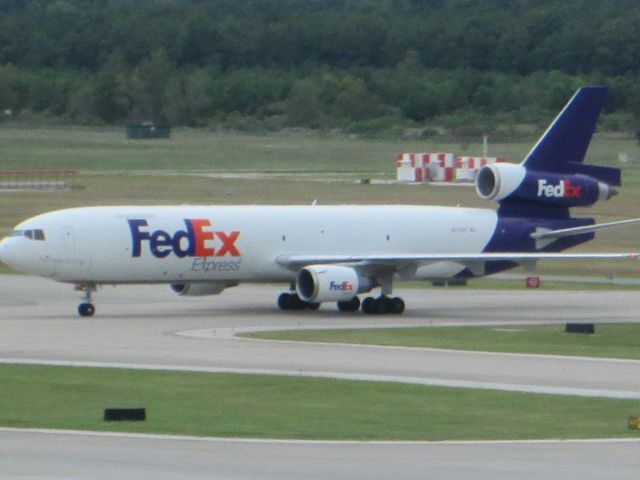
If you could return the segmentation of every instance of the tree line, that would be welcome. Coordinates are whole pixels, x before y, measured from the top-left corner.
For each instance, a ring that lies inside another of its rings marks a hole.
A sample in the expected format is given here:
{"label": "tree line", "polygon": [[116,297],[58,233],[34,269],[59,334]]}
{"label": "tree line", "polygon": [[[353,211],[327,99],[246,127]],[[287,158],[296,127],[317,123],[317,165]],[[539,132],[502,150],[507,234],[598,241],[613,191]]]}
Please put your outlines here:
{"label": "tree line", "polygon": [[640,111],[640,7],[635,1],[545,0],[322,0],[83,0],[3,0],[0,4],[0,107],[5,113],[3,118],[38,116],[65,122],[117,124],[148,120],[176,125],[221,127],[245,130],[278,130],[286,127],[331,128],[362,134],[394,133],[410,126],[440,126],[459,131],[546,122],[580,84],[603,83],[612,87],[605,118],[608,129],[635,130]]}

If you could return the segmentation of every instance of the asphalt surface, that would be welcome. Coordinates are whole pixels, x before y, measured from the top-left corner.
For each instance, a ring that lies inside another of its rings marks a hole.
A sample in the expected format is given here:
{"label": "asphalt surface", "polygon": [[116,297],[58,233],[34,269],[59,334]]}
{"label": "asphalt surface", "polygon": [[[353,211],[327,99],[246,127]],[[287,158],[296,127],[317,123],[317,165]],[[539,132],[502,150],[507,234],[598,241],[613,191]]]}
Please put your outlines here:
{"label": "asphalt surface", "polygon": [[244,441],[115,435],[76,434],[50,432],[0,431],[0,478],[157,480],[183,478],[196,479],[342,479],[365,480],[374,478],[397,479],[529,479],[552,478],[575,479],[629,479],[637,477],[639,441],[598,442],[462,442],[440,443],[368,443]]}
{"label": "asphalt surface", "polygon": [[[89,319],[76,317],[75,308],[80,296],[68,286],[24,276],[0,276],[0,361],[74,363],[130,367],[309,375],[481,388],[640,399],[640,362],[634,361],[445,351],[429,349],[290,343],[235,338],[237,332],[289,328],[332,328],[437,325],[590,322],[636,322],[640,311],[640,296],[635,292],[476,291],[464,289],[407,290],[400,292],[407,304],[405,315],[377,317],[339,314],[332,305],[315,312],[281,312],[274,306],[279,287],[246,285],[234,288],[217,297],[178,298],[163,286],[106,287],[96,294],[97,316]],[[267,442],[71,435],[1,430],[0,435],[0,478],[201,478],[424,478],[426,474],[433,478],[629,478],[640,466],[637,442],[503,442],[402,444],[282,442]]]}

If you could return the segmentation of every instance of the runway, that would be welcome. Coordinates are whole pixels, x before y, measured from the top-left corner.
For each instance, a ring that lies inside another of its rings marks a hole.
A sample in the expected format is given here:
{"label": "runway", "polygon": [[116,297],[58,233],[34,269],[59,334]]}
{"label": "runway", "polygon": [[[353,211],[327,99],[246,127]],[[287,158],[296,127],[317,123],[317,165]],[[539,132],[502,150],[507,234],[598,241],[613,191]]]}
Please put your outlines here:
{"label": "runway", "polygon": [[[242,285],[215,297],[178,298],[164,286],[105,287],[96,294],[97,316],[90,319],[76,317],[75,308],[80,295],[69,286],[25,276],[0,276],[0,361],[59,361],[156,368],[316,375],[416,383],[631,398],[640,398],[639,361],[496,354],[406,348],[294,343],[239,339],[233,335],[242,331],[288,328],[334,328],[527,323],[581,321],[636,322],[640,299],[636,292],[612,292],[478,291],[463,289],[402,290],[408,308],[402,317],[389,316],[377,317],[339,314],[332,305],[315,312],[281,312],[274,306],[280,287]],[[112,478],[149,478],[140,472],[160,472],[163,457],[185,467],[190,479],[206,473],[224,478],[424,478],[426,471],[438,478],[538,478],[543,475],[558,478],[627,478],[640,464],[630,453],[639,443],[566,443],[383,444],[357,443],[346,445],[332,443],[193,441],[92,436],[89,440],[70,435],[0,431],[0,458],[40,457],[35,450],[55,464],[51,471],[80,468],[84,457],[74,451],[75,443],[84,443],[96,465],[114,464]],[[0,478],[41,477],[17,463],[12,471],[0,464]],[[118,459],[118,445],[132,443],[139,454],[121,465]],[[42,478],[106,478],[105,469],[96,468],[94,475],[46,475]],[[165,449],[182,453],[175,458],[158,453]],[[69,444],[69,450],[57,457],[57,449]],[[517,459],[511,466],[505,451]]]}

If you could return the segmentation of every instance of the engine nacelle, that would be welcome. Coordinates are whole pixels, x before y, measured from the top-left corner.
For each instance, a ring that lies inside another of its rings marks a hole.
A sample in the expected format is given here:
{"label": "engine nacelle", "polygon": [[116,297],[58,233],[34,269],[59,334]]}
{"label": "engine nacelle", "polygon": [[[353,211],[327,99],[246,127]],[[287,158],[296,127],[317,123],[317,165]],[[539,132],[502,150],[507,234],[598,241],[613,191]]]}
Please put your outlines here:
{"label": "engine nacelle", "polygon": [[368,291],[373,287],[373,283],[369,278],[359,276],[356,270],[350,267],[335,265],[312,265],[304,268],[299,272],[296,283],[296,290],[298,295],[302,300],[313,303],[349,301],[359,293]]}
{"label": "engine nacelle", "polygon": [[476,180],[476,191],[481,198],[489,200],[500,201],[507,199],[516,199],[554,205],[562,207],[587,206],[594,204],[599,200],[609,200],[616,192],[611,186],[592,177],[582,174],[568,174],[528,171],[525,166],[521,165],[505,163],[498,163],[484,166],[478,173]]}
{"label": "engine nacelle", "polygon": [[221,293],[224,289],[234,285],[226,282],[212,282],[208,283],[194,283],[172,284],[170,286],[173,292],[181,296],[197,296],[216,295]]}

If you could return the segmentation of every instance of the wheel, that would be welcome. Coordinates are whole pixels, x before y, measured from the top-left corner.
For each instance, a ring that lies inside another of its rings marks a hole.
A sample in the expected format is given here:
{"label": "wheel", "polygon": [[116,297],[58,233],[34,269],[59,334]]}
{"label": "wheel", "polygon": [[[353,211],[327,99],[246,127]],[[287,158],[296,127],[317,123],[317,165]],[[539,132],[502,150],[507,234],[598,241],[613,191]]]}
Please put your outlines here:
{"label": "wheel", "polygon": [[304,310],[308,308],[308,302],[305,301],[301,299],[300,298],[297,294],[291,294],[291,307],[289,307],[293,310]]}
{"label": "wheel", "polygon": [[343,301],[337,302],[338,310],[345,312],[353,312],[357,311],[360,307],[360,300],[357,296],[348,301]]}
{"label": "wheel", "polygon": [[283,310],[290,310],[292,307],[292,298],[291,300],[292,295],[288,293],[285,292],[280,295],[277,302],[280,309]]}
{"label": "wheel", "polygon": [[391,298],[384,296],[381,296],[375,300],[374,314],[383,315],[389,313],[391,310]]}
{"label": "wheel", "polygon": [[368,314],[374,314],[377,307],[377,300],[372,297],[367,297],[362,301],[361,305],[361,309],[363,313]]}
{"label": "wheel", "polygon": [[297,294],[293,293],[289,293],[285,292],[280,295],[277,302],[280,309],[283,310],[316,310],[320,307],[320,303],[314,303],[305,301],[301,299]]}
{"label": "wheel", "polygon": [[403,313],[405,308],[405,304],[402,298],[398,297],[395,297],[391,299],[391,304],[390,313],[395,314],[401,314]]}
{"label": "wheel", "polygon": [[84,317],[93,316],[95,312],[95,308],[93,304],[89,303],[83,303],[78,306],[78,311],[79,315]]}

